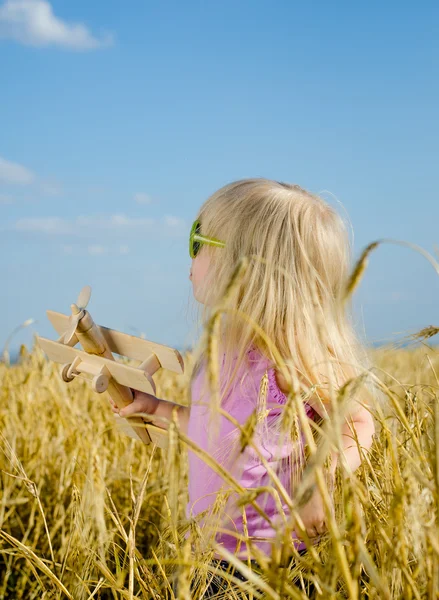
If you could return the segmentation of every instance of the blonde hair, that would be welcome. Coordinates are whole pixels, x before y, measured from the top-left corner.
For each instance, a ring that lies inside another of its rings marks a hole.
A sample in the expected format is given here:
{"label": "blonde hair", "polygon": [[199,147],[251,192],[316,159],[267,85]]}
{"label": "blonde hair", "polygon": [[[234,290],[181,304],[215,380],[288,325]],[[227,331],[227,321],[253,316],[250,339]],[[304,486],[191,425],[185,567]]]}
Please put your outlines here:
{"label": "blonde hair", "polygon": [[[323,404],[328,403],[330,389],[337,390],[350,378],[360,374],[370,366],[367,351],[355,332],[351,311],[351,300],[342,302],[348,278],[351,259],[351,249],[346,225],[335,209],[321,198],[297,185],[260,178],[239,180],[224,186],[209,197],[198,211],[202,234],[225,241],[224,249],[203,244],[200,252],[209,253],[210,267],[203,284],[204,303],[201,320],[205,332],[207,323],[219,305],[241,257],[249,257],[250,264],[234,293],[226,302],[230,310],[222,316],[220,346],[225,355],[224,371],[229,374],[227,387],[223,392],[223,398],[232,383],[231,369],[234,355],[238,356],[235,374],[246,359],[246,351],[253,343],[271,362],[276,363],[271,347],[256,333],[252,322],[257,323],[280,353],[293,377],[300,376],[302,390],[318,384],[316,392]],[[207,338],[205,334],[196,351],[194,374],[205,357]]]}

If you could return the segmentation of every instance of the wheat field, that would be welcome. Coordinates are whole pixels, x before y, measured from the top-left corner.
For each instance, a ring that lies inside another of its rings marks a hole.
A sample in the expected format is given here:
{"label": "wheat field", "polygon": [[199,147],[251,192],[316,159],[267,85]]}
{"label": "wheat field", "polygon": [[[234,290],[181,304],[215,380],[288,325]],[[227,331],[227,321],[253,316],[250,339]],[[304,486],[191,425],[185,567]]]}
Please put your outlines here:
{"label": "wheat field", "polygon": [[[184,519],[187,497],[187,467],[183,442],[173,429],[168,451],[133,440],[117,431],[106,395],[93,393],[88,382],[78,378],[68,385],[61,380],[59,366],[48,361],[36,345],[30,353],[23,345],[17,365],[0,364],[0,456],[1,478],[0,503],[0,599],[67,598],[82,600],[97,598],[191,598],[190,582],[198,577],[194,598],[202,596],[210,555],[196,549],[197,527]],[[316,598],[395,598],[408,599],[439,598],[439,350],[422,342],[417,347],[402,349],[383,348],[371,350],[376,373],[386,390],[385,402],[373,409],[377,427],[373,445],[359,469],[351,475],[338,468],[335,491],[336,523],[326,536],[288,570],[267,562],[244,583],[230,577],[230,589],[221,597],[238,598],[241,589],[256,598],[307,598],[306,580],[314,582]],[[161,370],[154,376],[158,397],[187,404],[188,382],[192,357],[189,351],[184,357],[186,373],[179,375]]]}

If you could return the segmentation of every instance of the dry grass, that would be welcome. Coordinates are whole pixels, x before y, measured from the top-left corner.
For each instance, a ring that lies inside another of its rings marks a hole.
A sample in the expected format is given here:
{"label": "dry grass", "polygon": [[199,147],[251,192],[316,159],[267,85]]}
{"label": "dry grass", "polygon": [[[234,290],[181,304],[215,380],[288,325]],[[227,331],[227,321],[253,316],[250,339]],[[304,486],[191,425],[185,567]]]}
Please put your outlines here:
{"label": "dry grass", "polygon": [[[174,598],[172,579],[178,578],[180,598],[189,598],[189,581],[207,564],[209,556],[190,549],[190,541],[197,547],[197,527],[192,523],[190,540],[185,543],[186,463],[177,431],[173,431],[169,453],[120,435],[114,428],[113,417],[105,398],[92,392],[87,382],[78,379],[67,385],[59,377],[58,366],[46,361],[38,348],[28,354],[23,347],[19,363],[13,367],[0,363],[1,490],[0,506],[0,598],[28,599],[35,598]],[[376,373],[386,388],[385,403],[374,410],[378,430],[370,454],[365,454],[363,464],[353,476],[339,469],[336,490],[336,528],[288,574],[269,564],[263,574],[246,573],[264,592],[263,598],[307,597],[292,581],[298,576],[313,579],[321,598],[438,598],[439,580],[439,443],[439,351],[422,346],[409,350],[373,350]],[[192,358],[189,352],[185,357],[186,373],[180,376],[161,371],[156,378],[158,397],[186,402],[187,382]]]}

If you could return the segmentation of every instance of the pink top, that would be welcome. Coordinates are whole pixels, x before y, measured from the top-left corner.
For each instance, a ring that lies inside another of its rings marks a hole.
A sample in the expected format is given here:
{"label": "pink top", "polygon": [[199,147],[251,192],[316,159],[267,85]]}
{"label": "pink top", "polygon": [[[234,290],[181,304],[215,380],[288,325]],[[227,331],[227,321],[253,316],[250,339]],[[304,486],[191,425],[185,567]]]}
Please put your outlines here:
{"label": "pink top", "polygon": [[[294,449],[287,441],[281,449],[278,440],[279,422],[282,411],[281,405],[286,403],[287,398],[277,385],[274,367],[253,347],[247,353],[251,366],[243,373],[239,371],[232,388],[223,402],[222,408],[243,425],[256,408],[261,380],[266,371],[268,376],[267,409],[271,409],[266,419],[268,434],[259,425],[253,438],[264,457],[276,473],[288,493],[292,493],[291,471],[288,467],[292,458],[296,462],[304,459],[304,433]],[[210,454],[246,488],[253,488],[266,486],[273,487],[271,478],[257,453],[248,445],[241,455],[239,449],[232,451],[231,442],[240,436],[240,431],[225,417],[220,414],[219,437],[214,439],[208,428],[209,417],[208,408],[208,399],[202,397],[202,388],[206,374],[205,362],[193,379],[191,392],[192,400],[187,435],[201,448]],[[229,484],[189,448],[189,501],[187,507],[187,518],[194,517],[212,506],[220,489],[230,489]],[[269,556],[277,532],[255,509],[251,504],[246,504],[245,509],[248,533],[254,544]],[[236,508],[233,501],[237,496],[233,493],[227,505],[221,510],[222,528],[244,534],[242,508]],[[273,493],[264,492],[258,495],[256,501],[273,522],[283,523],[283,516],[279,513]],[[237,553],[237,538],[224,532],[217,532],[216,542],[222,544],[226,549],[242,558],[247,558],[247,545],[242,542]],[[304,403],[308,418],[314,419],[316,414],[311,405]],[[290,514],[287,505],[280,499],[286,518]],[[305,543],[298,540],[295,544],[298,550],[306,548]],[[220,379],[224,364],[223,356]],[[295,531],[291,535],[296,539]]]}

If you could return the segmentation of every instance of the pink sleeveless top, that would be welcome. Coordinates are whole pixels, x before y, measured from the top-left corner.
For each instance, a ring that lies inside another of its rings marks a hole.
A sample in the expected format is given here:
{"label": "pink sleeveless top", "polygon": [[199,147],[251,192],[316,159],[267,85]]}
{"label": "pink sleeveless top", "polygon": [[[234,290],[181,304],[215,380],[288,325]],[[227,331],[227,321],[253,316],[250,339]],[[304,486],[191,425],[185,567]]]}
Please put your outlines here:
{"label": "pink sleeveless top", "polygon": [[[291,442],[286,442],[283,448],[277,443],[279,435],[275,433],[280,428],[273,428],[274,419],[281,419],[282,406],[288,400],[277,384],[274,367],[253,347],[247,354],[251,365],[244,373],[239,372],[221,407],[243,425],[256,408],[261,380],[266,372],[268,376],[267,409],[271,409],[266,418],[267,430],[258,429],[253,438],[262,454],[276,473],[289,494],[293,494],[290,461],[304,460],[305,440],[303,434],[292,452]],[[188,427],[188,436],[201,448],[207,452],[232,474],[244,488],[274,487],[271,478],[254,449],[248,446],[241,454],[238,449],[231,452],[231,443],[240,436],[240,431],[224,416],[220,414],[219,435],[213,441],[209,426],[208,398],[202,396],[202,389],[207,375],[204,362],[193,380],[191,392],[192,398]],[[189,500],[186,513],[188,518],[196,516],[214,505],[218,491],[230,489],[230,485],[189,448]],[[248,535],[259,549],[270,557],[277,530],[250,504],[245,504],[245,510]],[[221,527],[235,533],[244,534],[243,508],[237,508],[232,500],[238,496],[235,492],[221,511]],[[281,524],[284,520],[277,507],[273,493],[263,492],[257,496],[256,502],[270,518],[273,523]],[[225,532],[218,532],[214,540],[241,558],[247,558],[247,545],[242,541],[237,552],[238,538]],[[306,415],[313,420],[317,414],[309,404],[305,403]],[[291,532],[298,550],[306,548],[305,543],[296,538],[295,532]],[[280,500],[286,517],[291,513],[280,496]],[[220,379],[224,364],[223,356]]]}

